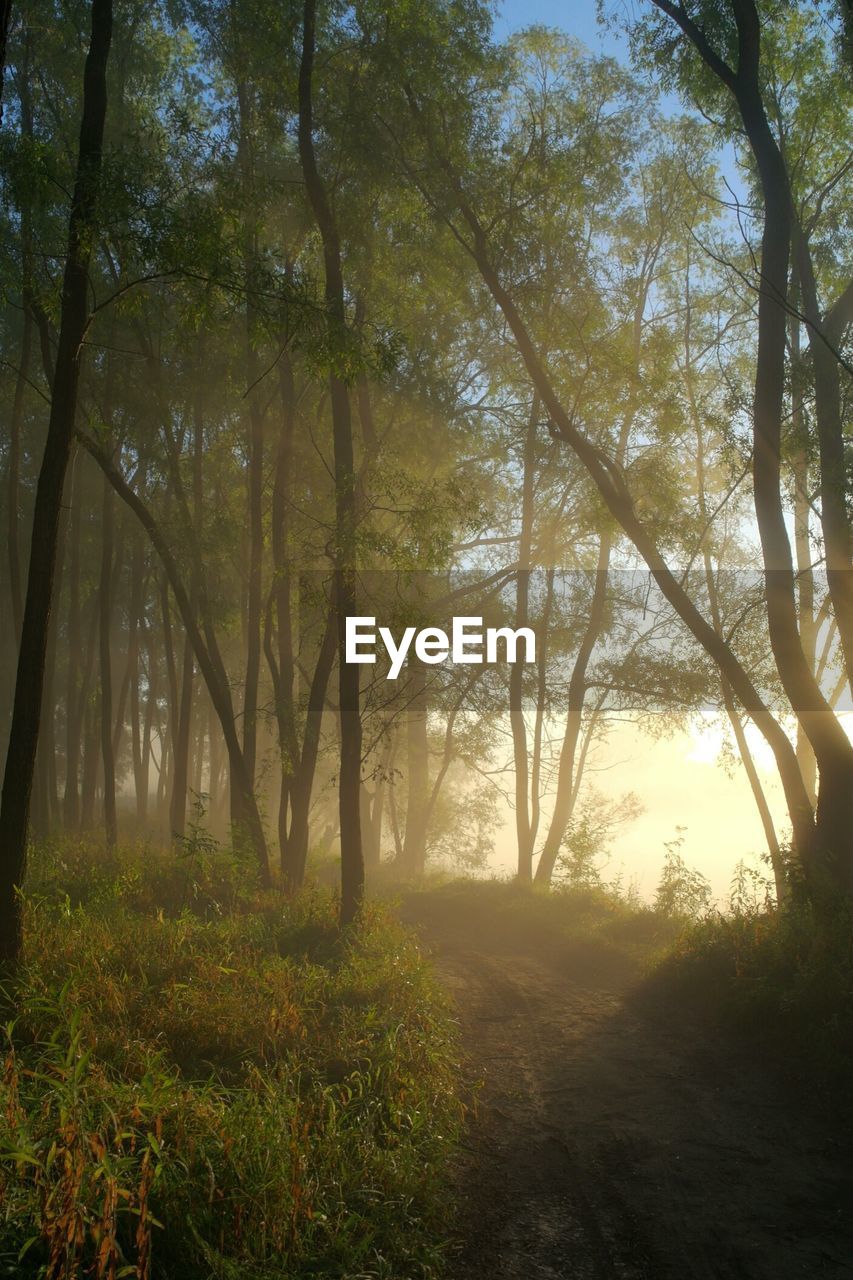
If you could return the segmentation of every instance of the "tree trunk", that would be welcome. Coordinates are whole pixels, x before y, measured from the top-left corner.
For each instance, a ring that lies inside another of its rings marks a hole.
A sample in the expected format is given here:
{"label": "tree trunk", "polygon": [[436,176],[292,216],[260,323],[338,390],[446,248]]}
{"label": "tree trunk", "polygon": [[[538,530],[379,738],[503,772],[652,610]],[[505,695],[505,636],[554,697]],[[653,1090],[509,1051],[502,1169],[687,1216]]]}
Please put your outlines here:
{"label": "tree trunk", "polygon": [[[19,493],[21,444],[26,390],[30,373],[33,319],[31,306],[32,286],[32,236],[30,203],[25,197],[20,209],[22,320],[20,360],[16,378],[10,425],[8,465],[7,518],[8,553],[12,617],[16,639],[20,645],[23,611],[19,538]],[[33,137],[33,117],[30,87],[31,61],[31,39],[28,31],[25,37],[19,78],[20,86],[19,94],[22,136],[30,143]],[[8,22],[10,6],[5,6],[4,21]]]}
{"label": "tree trunk", "polygon": [[[337,619],[341,737],[339,791],[341,854],[341,925],[351,923],[358,913],[363,896],[364,874],[360,821],[362,727],[360,705],[360,665],[346,663],[346,618],[357,613],[356,588],[356,493],[350,399],[347,385],[334,371],[334,358],[329,378],[333,432],[336,512],[334,584]],[[325,277],[325,297],[332,352],[344,348],[346,341],[346,320],[340,242],[332,210],[315,162],[313,139],[312,77],[315,46],[315,0],[305,0],[301,59],[299,71],[299,152],[307,193],[322,241]]]}
{"label": "tree trunk", "polygon": [[293,368],[289,353],[284,349],[280,361],[279,387],[282,412],[282,425],[279,438],[272,498],[271,545],[273,564],[273,603],[277,644],[277,659],[269,651],[268,658],[273,680],[281,775],[278,823],[279,847],[282,871],[286,882],[296,888],[288,868],[287,844],[289,840],[290,798],[293,779],[298,768],[300,754],[297,738],[294,699],[295,672],[292,607],[292,569],[290,555],[290,502],[293,472],[293,440],[295,420],[295,392]]}
{"label": "tree trunk", "polygon": [[[90,830],[94,824],[94,799],[99,763],[97,743],[97,727],[93,712],[93,699],[90,693],[95,673],[95,661],[98,645],[99,603],[98,593],[95,589],[90,600],[91,610],[84,667],[81,680],[78,704],[83,736],[83,775],[81,782],[80,805],[80,830]],[[91,725],[95,725],[95,739],[91,739]]]}
{"label": "tree trunk", "polygon": [[[59,817],[56,758],[56,713],[55,680],[58,640],[57,618],[52,614],[49,621],[40,722],[41,726],[37,748],[33,803],[32,824],[34,833],[42,838],[48,836]],[[67,507],[61,512],[54,589],[57,601],[61,599],[68,521]]]}
{"label": "tree trunk", "polygon": [[429,764],[426,671],[422,663],[411,656],[408,662],[408,675],[406,723],[407,767],[407,797],[405,831],[403,844],[402,867],[407,876],[420,877],[425,870],[427,837],[427,808],[429,800]]}
{"label": "tree trunk", "polygon": [[66,831],[76,830],[79,824],[79,776],[83,713],[81,682],[82,668],[80,600],[81,498],[79,491],[79,468],[74,466],[71,495],[69,586],[68,593],[66,701],[66,766],[63,805],[63,821]]}
{"label": "tree trunk", "polygon": [[99,589],[99,646],[101,701],[101,741],[104,787],[104,824],[107,849],[113,851],[117,844],[116,786],[113,747],[112,657],[111,630],[112,598],[112,564],[114,521],[112,490],[104,477],[101,536],[101,563]]}
{"label": "tree trunk", "polygon": [[256,347],[257,325],[254,293],[257,255],[257,232],[254,211],[254,166],[252,132],[253,118],[253,88],[245,82],[237,86],[239,121],[238,159],[241,177],[243,208],[243,271],[246,296],[245,328],[246,338],[245,356],[248,387],[245,399],[248,413],[249,567],[247,586],[247,627],[246,666],[243,711],[243,752],[249,778],[254,784],[256,766],[258,701],[261,647],[263,528],[263,475],[264,425],[258,385],[261,375]]}
{"label": "tree trunk", "polygon": [[0,123],[2,123],[2,92],[4,85],[6,61],[6,50],[9,27],[11,22],[12,6],[12,0],[0,0]]}
{"label": "tree trunk", "polygon": [[793,748],[781,726],[769,711],[731,649],[704,618],[666,562],[664,556],[638,516],[621,470],[584,432],[562,404],[518,310],[491,263],[485,233],[459,186],[456,182],[457,201],[473,235],[472,254],[485,283],[505,317],[533,382],[550,416],[553,432],[570,446],[589,473],[609,511],[643,557],[661,591],[680,618],[729,680],[734,692],[765,737],[774,754],[793,827],[795,843],[808,876],[814,870],[815,836],[814,813],[806,792]]}
{"label": "tree trunk", "polygon": [[143,760],[143,731],[141,722],[140,675],[140,631],[142,624],[146,585],[144,571],[144,556],[141,540],[137,537],[134,542],[131,558],[131,587],[128,640],[128,657],[131,741],[136,817],[139,828],[143,825],[146,817],[147,799],[147,775]]}
{"label": "tree trunk", "polygon": [[393,746],[393,738],[390,732],[386,732],[384,743],[374,779],[374,785],[372,793],[365,788],[362,795],[362,839],[365,856],[366,869],[376,870],[381,862],[381,849],[385,796]]}
{"label": "tree trunk", "polygon": [[[524,669],[522,663],[514,663],[510,669],[509,688],[509,712],[513,744],[515,783],[515,812],[517,847],[517,877],[520,883],[531,883],[533,876],[533,838],[529,790],[529,767],[527,733],[523,704]],[[534,392],[525,437],[523,456],[521,524],[519,542],[519,567],[516,590],[516,628],[527,627],[529,622],[529,593],[531,548],[533,535],[536,437],[539,413],[539,396]]]}
{"label": "tree trunk", "polygon": [[[685,331],[684,335],[685,355],[684,380],[688,403],[696,437],[696,476],[698,508],[703,530],[701,549],[712,624],[719,636],[725,636],[716,579],[708,543],[710,524],[706,495],[706,451],[705,434],[695,393],[693,373],[692,312],[690,288],[690,265],[688,261],[686,281]],[[763,828],[774,877],[777,900],[781,905],[790,896],[783,857],[772,816],[746,736],[731,686],[725,676],[721,675],[720,680],[723,703]],[[805,631],[807,619],[811,620],[813,599],[811,569],[807,563],[805,575],[800,579],[800,601],[807,606],[801,622],[801,629]],[[802,534],[798,531],[798,555],[803,555]],[[808,560],[807,523],[805,556]]]}
{"label": "tree trunk", "polygon": [[[784,161],[769,124],[761,93],[760,68],[761,27],[754,0],[730,0],[737,28],[737,71],[732,70],[712,47],[704,30],[696,25],[682,7],[667,0],[654,0],[681,28],[715,76],[732,91],[755,161],[762,191],[764,219],[761,250],[758,313],[758,347],[753,408],[753,489],[765,570],[765,585],[771,646],[783,688],[815,752],[820,782],[811,861],[805,869],[813,888],[823,893],[840,888],[853,890],[853,748],[820,689],[802,647],[797,622],[792,555],[781,500],[781,433],[785,387],[785,350],[790,248],[794,225],[791,195]],[[832,507],[838,483],[838,468],[829,468],[833,491],[827,493]]]}
{"label": "tree trunk", "polygon": [[575,783],[577,748],[582,726],[584,705],[587,689],[587,673],[590,660],[603,626],[607,599],[608,574],[612,540],[610,533],[603,533],[601,538],[597,565],[587,624],[573,668],[569,685],[566,724],[560,755],[555,803],[548,831],[536,869],[535,884],[548,885],[553,874],[560,848],[571,818],[578,789]]}
{"label": "tree trunk", "polygon": [[[815,598],[810,529],[811,510],[807,432],[802,401],[796,387],[796,375],[800,365],[800,324],[797,316],[792,316],[789,323],[792,367],[794,382],[791,416],[793,443],[791,463],[794,493],[794,530],[797,571],[799,627],[802,646],[811,670],[815,672],[817,633],[815,618]],[[796,752],[807,791],[813,804],[816,803],[817,768],[814,752],[801,724],[797,724]]]}
{"label": "tree trunk", "polygon": [[221,824],[223,808],[221,798],[223,784],[221,780],[222,767],[221,734],[218,730],[216,713],[208,694],[206,699],[207,709],[209,753],[209,767],[208,790],[210,798],[209,813],[212,828],[218,830]]}
{"label": "tree trunk", "polygon": [[[815,276],[808,240],[800,227],[795,225],[796,263],[812,359],[815,416],[819,450],[820,502],[821,523],[826,559],[827,584],[832,602],[849,684],[853,688],[853,564],[848,506],[847,459],[844,436],[839,365],[837,356],[827,341],[825,320],[820,311]],[[791,328],[797,342],[791,357],[799,357],[799,319],[793,318]]]}
{"label": "tree trunk", "polygon": [[247,772],[235,726],[234,711],[227,674],[203,600],[199,599],[205,631],[204,637],[196,619],[195,612],[163,532],[142,500],[130,487],[112,461],[96,442],[81,434],[77,437],[104,472],[113,488],[140,521],[161,561],[194,653],[218,716],[228,752],[231,786],[231,816],[236,835],[245,830],[257,860],[261,883],[267,888],[271,882],[266,839],[256,799]]}
{"label": "tree trunk", "polygon": [[88,271],[95,235],[96,205],[100,182],[102,145],[106,112],[106,68],[112,32],[112,0],[93,0],[91,40],[84,73],[83,109],[76,176],[69,220],[68,248],[63,280],[59,338],[46,442],[37,485],[26,596],[12,718],[0,809],[0,960],[14,961],[20,953],[22,921],[17,887],[22,883],[26,865],[28,815],[35,765],[63,486],[74,433],[82,343],[88,319]]}
{"label": "tree trunk", "polygon": [[189,778],[189,762],[193,691],[193,649],[189,637],[185,635],[179,700],[173,737],[173,765],[169,823],[172,840],[180,841],[185,833]]}
{"label": "tree trunk", "polygon": [[312,793],[320,742],[326,693],[334,661],[337,644],[337,626],[334,605],[330,605],[323,637],[316,661],[309,694],[301,755],[290,787],[290,825],[286,846],[282,851],[282,872],[285,885],[292,890],[300,887],[304,879],[309,839],[309,818]]}
{"label": "tree trunk", "polygon": [[87,832],[93,828],[95,817],[95,804],[100,758],[100,750],[97,719],[94,704],[88,700],[85,707],[83,726],[84,735],[83,766],[81,785],[81,800],[80,829]]}
{"label": "tree trunk", "polygon": [[7,547],[12,618],[16,639],[20,641],[23,608],[22,601],[20,556],[18,532],[19,528],[19,492],[21,441],[25,389],[27,384],[30,366],[32,319],[25,302],[22,321],[22,332],[19,369],[16,379],[10,425],[7,482]]}

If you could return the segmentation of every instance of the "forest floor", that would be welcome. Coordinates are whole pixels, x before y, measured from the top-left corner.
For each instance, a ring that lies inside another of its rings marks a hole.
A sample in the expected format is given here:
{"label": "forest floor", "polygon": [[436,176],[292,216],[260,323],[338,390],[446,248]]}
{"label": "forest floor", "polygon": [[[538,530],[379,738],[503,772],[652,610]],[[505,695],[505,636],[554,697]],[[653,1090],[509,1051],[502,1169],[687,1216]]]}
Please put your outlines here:
{"label": "forest floor", "polygon": [[407,896],[400,914],[418,929],[456,1006],[469,1080],[477,1099],[456,1172],[458,1246],[449,1270],[453,1280],[670,1280],[853,1277],[853,1144],[817,1109],[804,1111],[802,1091],[767,1074],[761,1063],[642,979],[642,965],[587,934],[562,949],[549,946],[530,911],[527,930],[507,927],[499,895],[451,885]]}

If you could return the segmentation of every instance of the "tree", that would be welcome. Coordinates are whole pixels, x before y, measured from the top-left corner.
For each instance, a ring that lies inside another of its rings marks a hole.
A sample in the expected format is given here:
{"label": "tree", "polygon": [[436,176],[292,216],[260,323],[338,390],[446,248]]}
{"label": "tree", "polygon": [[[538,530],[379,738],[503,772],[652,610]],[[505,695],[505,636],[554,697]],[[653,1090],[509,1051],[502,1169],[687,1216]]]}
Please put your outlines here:
{"label": "tree", "polygon": [[[771,129],[761,88],[761,22],[753,0],[731,0],[726,15],[734,63],[729,63],[729,50],[716,47],[702,26],[681,5],[655,0],[656,5],[682,30],[706,66],[733,97],[757,168],[763,204],[763,222],[758,290],[758,333],[753,406],[754,443],[753,491],[764,562],[769,631],[780,679],[815,754],[820,779],[816,831],[820,875],[829,883],[853,889],[853,855],[849,835],[853,818],[853,749],[814,676],[801,643],[797,619],[793,559],[784,517],[781,489],[781,435],[784,399],[790,252],[795,229],[790,184],[782,152]],[[822,347],[818,362],[818,384],[821,388],[821,460],[824,531],[826,535],[830,586],[842,643],[850,612],[847,596],[850,582],[849,532],[841,498],[841,429],[837,405],[835,360]],[[801,262],[809,278],[809,262],[804,251]],[[810,306],[814,325],[822,320]]]}
{"label": "tree", "polygon": [[314,0],[307,0],[304,7],[302,49],[299,76],[299,149],[306,189],[322,241],[328,330],[329,385],[334,443],[335,514],[334,580],[339,672],[340,726],[340,755],[339,798],[341,849],[341,922],[348,925],[358,913],[363,892],[364,872],[360,817],[362,732],[359,693],[359,665],[346,663],[346,618],[357,613],[355,576],[356,500],[350,394],[341,366],[347,351],[347,326],[340,240],[326,189],[318,171],[314,147],[312,83],[315,49],[316,9]]}
{"label": "tree", "polygon": [[97,231],[97,205],[101,175],[103,138],[107,107],[106,70],[112,35],[112,0],[93,0],[90,44],[84,74],[84,91],[76,176],[69,215],[67,252],[64,272],[59,337],[53,381],[50,414],[35,503],[29,567],[11,726],[0,808],[0,959],[15,960],[21,947],[21,915],[17,891],[25,871],[28,817],[36,754],[63,487],[74,436],[82,344],[89,318],[88,268]]}

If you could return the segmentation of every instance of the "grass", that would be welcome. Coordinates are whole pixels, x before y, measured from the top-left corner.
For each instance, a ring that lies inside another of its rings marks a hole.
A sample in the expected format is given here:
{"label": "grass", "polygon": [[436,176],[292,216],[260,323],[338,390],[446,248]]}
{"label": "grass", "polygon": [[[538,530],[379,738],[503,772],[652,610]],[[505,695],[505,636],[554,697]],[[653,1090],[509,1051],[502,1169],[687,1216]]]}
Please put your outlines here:
{"label": "grass", "polygon": [[769,1069],[798,1084],[805,1084],[811,1097],[821,1094],[826,1102],[853,1115],[848,1096],[849,1065],[853,1054],[853,907],[849,901],[840,900],[818,912],[805,901],[795,902],[782,911],[766,907],[710,913],[683,930],[653,978],[653,988],[673,995],[713,1019],[760,1052]]}
{"label": "grass", "polygon": [[442,1175],[461,1121],[454,1047],[445,1003],[414,943],[381,906],[369,905],[358,928],[341,937],[332,896],[316,890],[290,901],[246,890],[243,870],[209,849],[185,859],[140,846],[107,863],[83,846],[60,845],[41,852],[28,887],[25,958],[6,997],[5,1060],[0,1088],[0,1273],[10,1277],[188,1280],[282,1280],[286,1277],[424,1278],[439,1274],[442,1252]]}
{"label": "grass", "polygon": [[727,1035],[744,1049],[759,1055],[768,1073],[808,1091],[808,1096],[853,1120],[847,1080],[853,1053],[853,905],[841,900],[818,911],[799,898],[781,912],[775,908],[763,880],[745,888],[739,874],[726,912],[685,902],[682,910],[667,909],[664,894],[652,908],[601,886],[558,886],[549,894],[500,880],[438,882],[410,890],[405,908],[413,918],[428,919],[436,936],[454,921],[457,937],[462,928],[474,947],[542,955],[570,980],[630,990],[632,1002],[667,1018],[688,1016]]}
{"label": "grass", "polygon": [[430,917],[438,935],[444,925],[462,925],[473,943],[492,949],[529,951],[549,958],[567,977],[580,980],[624,982],[639,979],[667,953],[684,922],[679,918],[671,917],[601,886],[556,885],[551,891],[522,886],[509,880],[460,879],[425,883],[410,890],[404,912],[415,918]]}

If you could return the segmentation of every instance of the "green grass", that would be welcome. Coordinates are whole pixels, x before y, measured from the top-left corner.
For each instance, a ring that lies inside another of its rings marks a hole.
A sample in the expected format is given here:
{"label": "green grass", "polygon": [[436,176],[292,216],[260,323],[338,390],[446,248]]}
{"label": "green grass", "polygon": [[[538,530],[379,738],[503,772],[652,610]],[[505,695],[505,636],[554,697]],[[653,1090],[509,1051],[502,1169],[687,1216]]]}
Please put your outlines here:
{"label": "green grass", "polygon": [[286,1277],[430,1277],[440,1272],[443,1228],[442,1178],[461,1120],[454,1046],[446,1005],[414,943],[381,906],[370,905],[357,929],[340,937],[332,896],[315,890],[291,901],[246,890],[244,870],[210,850],[185,860],[140,846],[109,862],[68,845],[52,847],[38,859],[27,893],[25,958],[6,998],[5,1063],[0,1091],[0,1273],[12,1277],[157,1277],[163,1280],[282,1280]]}

